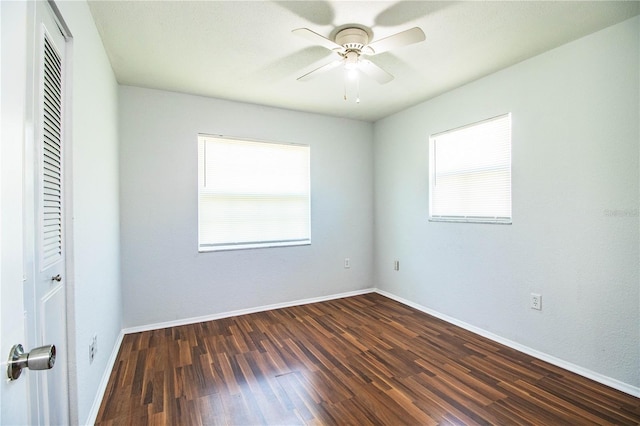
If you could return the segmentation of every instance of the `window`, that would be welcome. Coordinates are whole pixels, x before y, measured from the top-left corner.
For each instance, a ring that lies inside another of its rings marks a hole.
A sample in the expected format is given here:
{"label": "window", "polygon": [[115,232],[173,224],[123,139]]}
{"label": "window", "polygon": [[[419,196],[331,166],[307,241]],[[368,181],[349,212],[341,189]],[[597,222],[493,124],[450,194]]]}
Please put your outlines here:
{"label": "window", "polygon": [[429,221],[445,221],[491,223],[511,223],[511,114],[501,116],[430,136],[430,204]]}
{"label": "window", "polygon": [[210,136],[198,135],[199,251],[207,251],[310,244],[310,146],[260,142]]}

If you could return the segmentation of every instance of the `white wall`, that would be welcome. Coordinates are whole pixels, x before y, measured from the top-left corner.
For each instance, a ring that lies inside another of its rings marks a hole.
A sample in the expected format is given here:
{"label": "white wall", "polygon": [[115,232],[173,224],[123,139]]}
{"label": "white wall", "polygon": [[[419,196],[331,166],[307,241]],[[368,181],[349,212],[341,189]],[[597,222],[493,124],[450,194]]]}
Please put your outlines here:
{"label": "white wall", "polygon": [[26,2],[0,2],[0,37],[1,41],[0,56],[0,245],[0,328],[0,373],[2,377],[0,384],[0,424],[8,425],[28,424],[28,381],[24,379],[10,382],[6,380],[6,358],[14,344],[25,342],[23,279],[23,265],[25,260],[23,241],[24,230],[23,191],[23,174],[25,127],[28,37],[27,28],[28,6]]}
{"label": "white wall", "polygon": [[[638,388],[640,382],[639,210],[639,21],[637,17],[521,63],[375,123],[375,260],[377,287],[391,293],[494,334]],[[508,112],[513,112],[513,225],[428,223],[428,135]],[[542,312],[529,309],[529,293],[542,293]],[[400,259],[401,271],[393,272],[393,259]]]}
{"label": "white wall", "polygon": [[[72,76],[72,179],[73,203],[71,207],[73,218],[73,276],[68,277],[69,290],[74,301],[70,309],[75,333],[70,338],[70,344],[75,351],[70,370],[72,421],[84,423],[87,419],[111,354],[121,329],[122,305],[120,293],[119,237],[117,84],[86,2],[57,2],[62,14],[73,35],[71,59],[73,63]],[[98,352],[92,364],[89,364],[88,347],[93,335],[98,335]]]}
{"label": "white wall", "polygon": [[[372,160],[372,124],[368,123],[193,96],[132,87],[120,87],[120,185],[124,326],[129,327],[215,314],[368,288],[372,286],[373,229]],[[303,143],[311,145],[312,203],[312,245],[306,246],[200,253],[197,246],[197,136],[198,132],[281,142]],[[351,269],[343,268],[344,257],[351,258]]]}

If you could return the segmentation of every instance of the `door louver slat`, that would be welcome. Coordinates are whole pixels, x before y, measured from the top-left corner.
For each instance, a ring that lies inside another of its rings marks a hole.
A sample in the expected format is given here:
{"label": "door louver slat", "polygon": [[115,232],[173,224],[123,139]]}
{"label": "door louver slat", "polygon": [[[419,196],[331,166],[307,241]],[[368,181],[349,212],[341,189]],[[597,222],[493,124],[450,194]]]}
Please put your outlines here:
{"label": "door louver slat", "polygon": [[62,255],[62,177],[61,173],[62,157],[61,145],[62,135],[62,83],[61,78],[62,72],[61,59],[46,34],[44,40],[44,65],[43,94],[44,98],[42,122],[43,128],[42,159],[42,195],[43,199],[42,222],[42,237],[43,259],[44,266],[52,264],[59,260]]}

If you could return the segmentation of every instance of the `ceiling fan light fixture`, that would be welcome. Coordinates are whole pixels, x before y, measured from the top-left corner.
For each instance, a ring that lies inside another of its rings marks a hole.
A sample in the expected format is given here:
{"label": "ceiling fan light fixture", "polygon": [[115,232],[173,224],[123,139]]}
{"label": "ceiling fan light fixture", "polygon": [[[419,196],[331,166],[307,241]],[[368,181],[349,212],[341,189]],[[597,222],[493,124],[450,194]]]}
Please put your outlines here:
{"label": "ceiling fan light fixture", "polygon": [[349,70],[353,70],[357,69],[359,62],[359,56],[358,52],[354,51],[347,51],[344,55],[344,63],[345,69]]}

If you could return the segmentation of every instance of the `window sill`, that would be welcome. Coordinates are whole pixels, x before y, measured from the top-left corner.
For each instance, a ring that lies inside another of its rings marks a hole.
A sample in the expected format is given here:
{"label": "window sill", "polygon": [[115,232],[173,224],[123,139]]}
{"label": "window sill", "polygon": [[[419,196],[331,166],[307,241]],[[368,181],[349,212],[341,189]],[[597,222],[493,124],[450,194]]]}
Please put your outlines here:
{"label": "window sill", "polygon": [[232,244],[198,247],[199,253],[226,251],[242,250],[267,248],[284,247],[298,246],[311,245],[310,240],[304,240],[300,241],[273,242]]}
{"label": "window sill", "polygon": [[463,223],[489,224],[508,225],[512,225],[512,218],[500,218],[478,217],[473,217],[467,216],[463,217],[459,216],[438,216],[436,217],[429,217],[429,222],[440,222]]}

